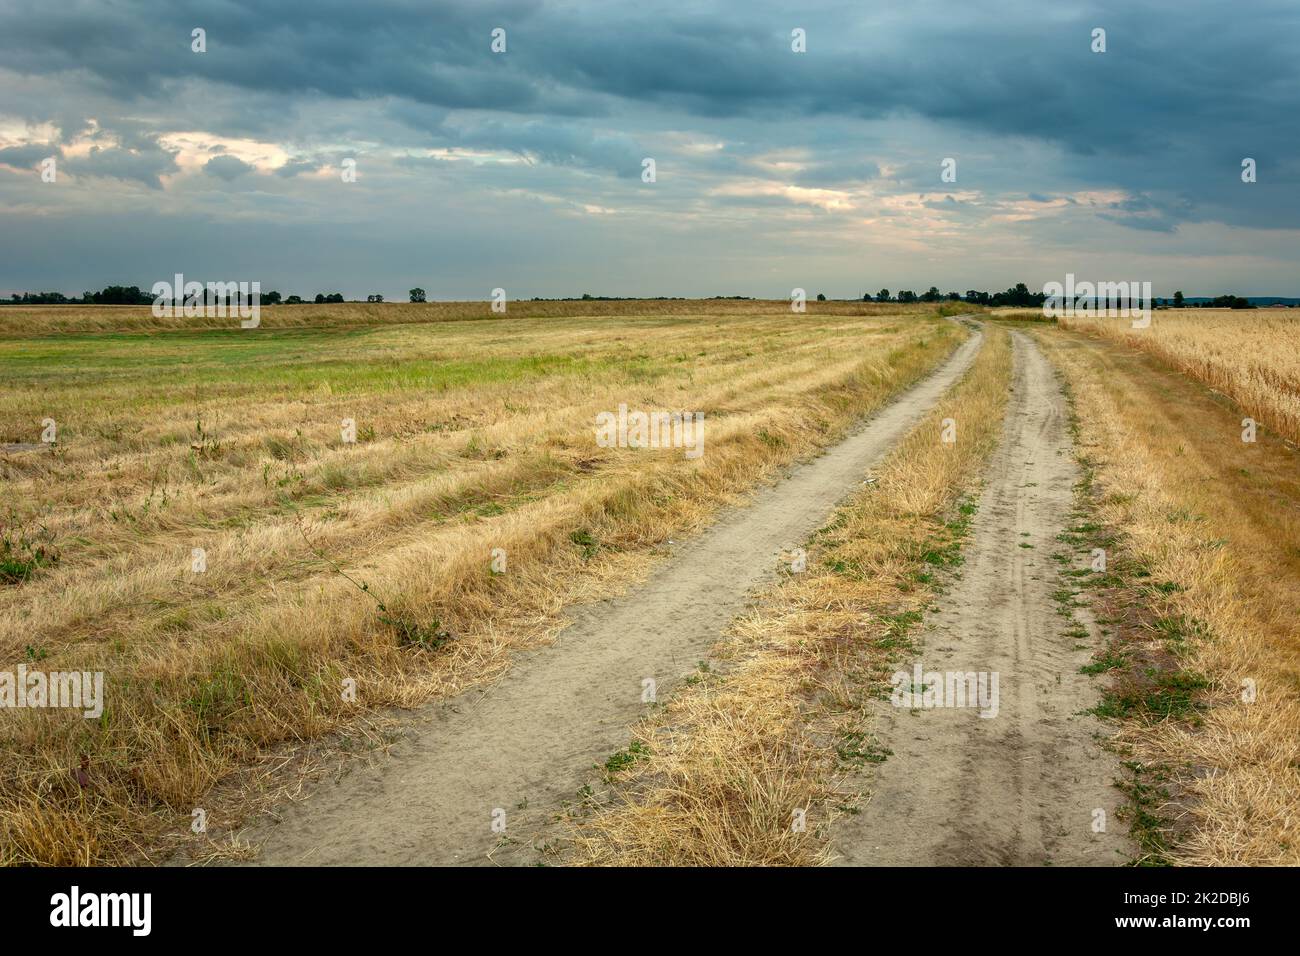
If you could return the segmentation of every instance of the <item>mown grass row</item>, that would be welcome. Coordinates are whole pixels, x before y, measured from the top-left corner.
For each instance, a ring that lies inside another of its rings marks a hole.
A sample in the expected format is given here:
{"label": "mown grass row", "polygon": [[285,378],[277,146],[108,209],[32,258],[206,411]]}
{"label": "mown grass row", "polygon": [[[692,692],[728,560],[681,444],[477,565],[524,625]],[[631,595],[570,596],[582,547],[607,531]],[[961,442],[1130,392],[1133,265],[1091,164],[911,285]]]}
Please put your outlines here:
{"label": "mown grass row", "polygon": [[[79,864],[158,859],[189,835],[190,812],[202,805],[213,828],[238,820],[253,790],[294,786],[266,757],[336,732],[361,732],[383,707],[414,705],[496,677],[516,650],[546,642],[573,601],[610,594],[644,571],[656,544],[706,524],[718,508],[794,459],[838,439],[853,422],[932,369],[962,337],[954,325],[932,319],[823,318],[792,332],[788,320],[723,315],[583,325],[465,323],[457,341],[488,360],[552,349],[606,357],[609,374],[553,374],[503,383],[478,382],[436,393],[372,389],[362,405],[337,406],[329,388],[269,387],[260,367],[243,406],[184,445],[162,440],[175,428],[185,389],[174,390],[121,436],[101,427],[128,413],[134,389],[157,385],[149,368],[123,383],[66,382],[48,396],[83,416],[82,431],[42,462],[7,460],[6,490],[27,523],[54,529],[58,560],[0,591],[0,649],[9,663],[35,656],[46,669],[103,670],[108,704],[97,722],[62,711],[12,711],[0,727],[0,858],[7,862]],[[650,408],[701,408],[710,415],[705,456],[690,462],[677,450],[596,448],[593,415],[621,401]],[[375,436],[346,448],[327,435],[346,406]],[[436,349],[449,348],[441,325],[388,333],[439,339]],[[207,571],[191,572],[191,547],[206,548]],[[31,396],[5,392],[3,408],[19,408]],[[508,558],[504,574],[491,567],[497,549]],[[663,371],[652,378],[635,371],[648,362]],[[173,481],[157,478],[162,465],[178,470]],[[327,481],[329,468],[344,469],[347,480]],[[278,480],[286,471],[304,476],[286,487]]]}

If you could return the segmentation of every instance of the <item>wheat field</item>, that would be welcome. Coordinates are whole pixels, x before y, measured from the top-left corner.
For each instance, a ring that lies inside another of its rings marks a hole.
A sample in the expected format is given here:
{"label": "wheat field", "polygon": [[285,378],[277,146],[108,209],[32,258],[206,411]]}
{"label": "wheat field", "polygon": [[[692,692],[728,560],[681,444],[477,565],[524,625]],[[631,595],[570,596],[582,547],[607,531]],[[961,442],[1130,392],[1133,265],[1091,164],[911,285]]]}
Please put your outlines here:
{"label": "wheat field", "polygon": [[1131,319],[1078,316],[1060,318],[1060,326],[1104,337],[1153,354],[1180,371],[1232,398],[1245,412],[1290,441],[1300,443],[1300,314],[1295,310],[1271,310],[1183,309],[1155,311],[1149,328],[1133,328]]}

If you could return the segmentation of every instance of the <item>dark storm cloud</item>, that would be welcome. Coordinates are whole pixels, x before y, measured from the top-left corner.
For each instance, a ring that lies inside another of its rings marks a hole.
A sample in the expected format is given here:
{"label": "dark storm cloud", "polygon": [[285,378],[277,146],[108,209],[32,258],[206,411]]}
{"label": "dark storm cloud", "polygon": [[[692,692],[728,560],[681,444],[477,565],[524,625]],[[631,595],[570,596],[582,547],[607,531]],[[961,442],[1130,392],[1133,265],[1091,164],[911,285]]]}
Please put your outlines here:
{"label": "dark storm cloud", "polygon": [[[739,216],[825,202],[820,191],[845,192],[842,208],[891,221],[915,207],[962,224],[999,209],[1018,223],[1058,205],[1112,233],[1118,225],[1149,238],[1201,224],[1289,231],[1300,214],[1300,136],[1293,119],[1300,104],[1300,5],[1284,0],[1229,7],[1213,0],[1048,4],[1033,0],[947,2],[916,0],[906,5],[700,0],[650,4],[532,0],[463,0],[459,2],[296,0],[267,4],[250,0],[120,0],[115,4],[10,0],[0,10],[0,71],[18,81],[0,90],[0,114],[58,130],[46,143],[0,140],[0,165],[27,170],[45,156],[69,149],[69,172],[161,187],[174,172],[200,171],[231,184],[213,192],[249,191],[247,215],[259,207],[400,220],[419,202],[441,213],[449,190],[463,198],[528,193],[531,209],[633,210],[638,215]],[[210,143],[184,168],[165,136],[184,131],[275,146],[278,165]],[[339,177],[313,174],[357,156],[363,173],[351,194],[323,189]],[[600,249],[622,234],[629,250],[645,238],[614,222],[600,226]],[[643,156],[657,156],[662,179],[651,195],[638,180]],[[211,215],[199,196],[187,195],[175,204],[175,215]],[[958,183],[940,185],[937,165],[945,155],[958,158]],[[1248,155],[1259,162],[1259,183],[1243,185],[1239,163]],[[496,56],[488,49],[493,27],[507,30],[508,53]],[[806,28],[808,53],[791,54],[790,30]],[[1106,29],[1106,53],[1090,52],[1092,28]],[[922,194],[912,206],[883,202],[890,192]],[[191,52],[191,32],[205,29],[207,53]],[[496,150],[519,162],[472,158]],[[0,183],[0,197],[21,195],[18,185]]]}
{"label": "dark storm cloud", "polygon": [[[436,107],[558,115],[605,115],[611,98],[661,104],[701,116],[850,116],[878,118],[901,110],[1001,133],[1058,140],[1085,155],[1113,148],[1143,154],[1215,132],[1292,144],[1300,66],[1284,36],[1298,37],[1300,7],[1275,0],[1237,9],[1212,2],[1082,5],[1062,13],[1037,3],[912,4],[906,19],[864,14],[849,6],[822,4],[796,10],[773,4],[554,5],[537,2],[305,2],[212,4],[155,0],[59,7],[23,0],[0,13],[0,54],[8,68],[37,74],[82,73],[126,99],[156,95],[171,81],[202,79],[288,98],[307,92],[346,99],[390,96]],[[795,23],[808,29],[809,54],[791,58],[788,32]],[[509,29],[509,54],[495,57],[488,50],[489,31],[499,24]],[[207,30],[208,53],[191,53],[189,32],[197,26]],[[1107,29],[1107,53],[1089,52],[1091,27]]]}
{"label": "dark storm cloud", "polygon": [[[529,16],[540,5],[520,2],[475,3],[335,2],[224,3],[130,0],[112,5],[85,3],[53,7],[43,2],[17,0],[0,13],[0,55],[8,68],[28,74],[85,73],[99,86],[126,100],[161,94],[170,81],[199,79],[283,95],[319,93],[340,99],[392,95],[456,108],[529,109],[538,105],[536,83],[528,76],[484,56],[490,25]],[[205,52],[193,51],[193,30],[204,30]]]}

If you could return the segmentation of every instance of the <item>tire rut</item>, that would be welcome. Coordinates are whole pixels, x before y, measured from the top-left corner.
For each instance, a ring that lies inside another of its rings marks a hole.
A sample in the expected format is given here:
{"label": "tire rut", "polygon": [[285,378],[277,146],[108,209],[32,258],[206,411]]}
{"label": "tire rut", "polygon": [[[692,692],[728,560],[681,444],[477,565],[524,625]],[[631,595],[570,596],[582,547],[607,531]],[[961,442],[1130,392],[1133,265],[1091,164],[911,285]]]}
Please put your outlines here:
{"label": "tire rut", "polygon": [[[780,550],[801,544],[863,477],[971,365],[983,336],[976,330],[939,369],[870,417],[856,432],[815,459],[792,469],[780,483],[759,490],[747,506],[730,510],[704,533],[682,545],[628,595],[572,610],[573,621],[549,647],[519,655],[500,681],[426,708],[427,719],[371,766],[359,766],[334,784],[317,784],[307,798],[284,809],[278,824],[261,823],[240,836],[262,846],[256,865],[407,865],[531,863],[521,850],[564,799],[571,799],[591,768],[627,743],[630,725],[647,711],[641,700],[643,678],[655,678],[661,695],[694,669],[758,588],[775,580]],[[492,831],[494,813],[504,814],[505,834]]]}
{"label": "tire rut", "polygon": [[[1066,400],[1052,366],[1029,338],[1013,331],[1013,391],[1007,407],[1002,441],[990,464],[959,576],[922,634],[921,673],[983,673],[999,675],[996,715],[982,718],[978,707],[881,707],[880,743],[893,753],[874,771],[860,814],[837,826],[833,841],[840,865],[1114,865],[1131,858],[1132,849],[1113,811],[1122,801],[1112,782],[1120,776],[1117,759],[1101,746],[1102,724],[1082,711],[1096,703],[1098,687],[1078,669],[1090,659],[1091,648],[1079,649],[1053,595],[1063,584],[1051,555],[1060,548],[1055,537],[1069,525],[1079,470],[1073,455]],[[1095,810],[1105,811],[1105,832],[1094,832]],[[918,660],[899,665],[912,674]]]}

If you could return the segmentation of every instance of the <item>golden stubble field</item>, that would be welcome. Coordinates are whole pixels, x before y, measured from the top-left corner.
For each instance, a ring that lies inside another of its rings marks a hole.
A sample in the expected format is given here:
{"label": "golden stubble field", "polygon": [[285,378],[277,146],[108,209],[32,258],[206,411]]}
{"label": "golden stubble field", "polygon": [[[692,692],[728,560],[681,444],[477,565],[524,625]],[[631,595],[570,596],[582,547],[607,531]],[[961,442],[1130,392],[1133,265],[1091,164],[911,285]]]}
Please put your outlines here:
{"label": "golden stubble field", "polygon": [[[1039,312],[1007,311],[1006,319],[1028,321],[1072,398],[1076,445],[1086,480],[1057,494],[1077,497],[1074,521],[1058,541],[1082,554],[1099,547],[1111,558],[1109,568],[1069,567],[1058,595],[1063,610],[1090,608],[1102,640],[1084,670],[1098,678],[1099,698],[1090,711],[1106,721],[1106,748],[1123,761],[1114,781],[1124,799],[1112,823],[1132,836],[1134,861],[1151,865],[1293,865],[1299,860],[1300,776],[1300,472],[1291,421],[1300,382],[1295,345],[1300,318],[1282,311],[1157,311],[1150,329],[1133,330],[1128,319],[1044,322]],[[635,732],[639,758],[617,776],[614,801],[572,825],[578,858],[594,863],[824,862],[837,844],[824,830],[858,788],[844,759],[876,745],[859,699],[879,685],[879,647],[894,646],[895,637],[872,640],[871,622],[896,624],[900,608],[945,604],[926,590],[909,588],[909,538],[927,533],[959,493],[976,494],[978,474],[949,474],[944,497],[905,513],[912,525],[897,524],[888,485],[850,501],[829,540],[839,556],[894,550],[891,561],[873,560],[873,575],[858,581],[850,560],[834,560],[766,595],[761,609],[737,624],[718,653],[737,662],[725,676],[706,675]],[[791,833],[779,824],[790,805],[820,809],[818,835]],[[1259,419],[1258,441],[1242,442],[1242,415]],[[927,447],[924,431],[899,449]],[[913,474],[903,487],[928,486],[925,476]],[[845,640],[854,631],[867,631],[865,643]]]}
{"label": "golden stubble field", "polygon": [[[492,317],[485,304],[267,308],[260,329],[162,325],[145,309],[0,309],[0,442],[37,443],[44,419],[57,423],[54,447],[2,453],[5,584],[0,589],[0,655],[37,669],[104,671],[107,706],[96,721],[62,710],[13,710],[0,728],[0,859],[12,863],[96,863],[155,858],[202,800],[214,823],[236,819],[247,794],[281,785],[270,756],[338,730],[364,732],[367,716],[391,705],[408,706],[494,678],[515,649],[546,641],[568,602],[611,591],[640,572],[657,542],[707,523],[714,511],[781,466],[840,437],[850,424],[932,368],[958,344],[961,329],[922,309],[821,303],[793,316],[787,304],[722,302],[512,304],[509,315]],[[619,406],[706,413],[706,454],[689,462],[679,449],[599,448],[594,418]],[[356,442],[344,441],[343,420],[355,423]],[[496,554],[510,573],[493,573]]]}
{"label": "golden stubble field", "polygon": [[[855,422],[937,366],[967,333],[926,308],[818,302],[794,316],[785,302],[514,303],[503,318],[482,303],[271,307],[258,330],[233,329],[231,320],[155,320],[145,308],[0,309],[1,668],[103,670],[107,680],[105,713],[93,721],[63,710],[7,711],[0,726],[0,863],[98,863],[167,860],[201,805],[219,831],[294,791],[314,759],[381,739],[391,706],[411,707],[499,677],[515,651],[546,644],[573,603],[617,593],[645,573],[664,541],[691,533],[787,464],[839,440]],[[1294,862],[1297,786],[1296,595],[1300,594],[1300,495],[1295,472],[1296,324],[1289,312],[1158,311],[1145,331],[1121,319],[1032,325],[1075,400],[1080,455],[1088,466],[1094,503],[1079,527],[1116,551],[1115,570],[1080,588],[1114,629],[1115,644],[1097,659],[1114,688],[1102,701],[1136,776],[1126,783],[1145,860],[1193,863]],[[790,801],[839,800],[841,754],[826,740],[866,733],[855,712],[882,662],[843,641],[845,617],[875,616],[887,645],[899,620],[936,599],[913,566],[931,546],[949,552],[953,503],[977,491],[1006,368],[1001,334],[948,404],[977,418],[983,442],[939,463],[922,430],[881,470],[898,492],[853,497],[824,541],[826,566],[771,593],[719,646],[737,668],[721,686],[708,679],[674,697],[659,720],[633,731],[654,755],[633,764],[625,795],[572,832],[577,858],[595,862],[823,862],[827,844],[762,831]],[[705,413],[705,455],[692,461],[679,449],[600,447],[596,417],[623,404],[644,410]],[[1261,443],[1241,445],[1241,415],[1259,419]],[[55,421],[57,443],[37,448],[45,419]],[[210,857],[240,856],[247,846],[212,844]],[[864,579],[835,570],[866,562],[875,572]]]}

